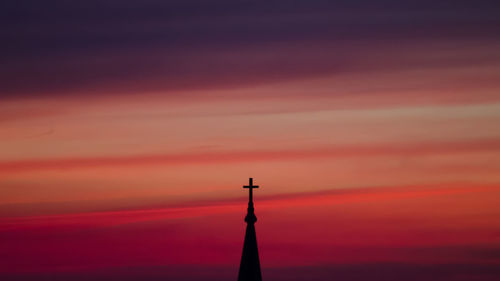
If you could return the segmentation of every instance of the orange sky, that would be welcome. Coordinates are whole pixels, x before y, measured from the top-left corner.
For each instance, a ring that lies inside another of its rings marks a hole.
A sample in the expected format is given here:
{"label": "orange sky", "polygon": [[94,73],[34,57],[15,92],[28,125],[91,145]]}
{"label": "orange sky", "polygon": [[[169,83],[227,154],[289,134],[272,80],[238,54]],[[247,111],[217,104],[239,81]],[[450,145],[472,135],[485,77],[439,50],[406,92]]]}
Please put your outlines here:
{"label": "orange sky", "polygon": [[[257,227],[264,273],[272,268],[375,263],[458,264],[498,264],[498,257],[487,252],[499,246],[500,150],[500,104],[492,101],[434,102],[427,100],[391,100],[391,94],[382,93],[371,101],[366,100],[358,106],[353,98],[316,96],[314,91],[351,91],[336,87],[336,77],[221,91],[223,97],[208,101],[195,98],[171,99],[155,94],[122,97],[118,100],[94,97],[84,101],[73,98],[36,98],[3,101],[4,108],[9,108],[2,121],[0,174],[2,247],[11,258],[3,262],[0,270],[6,274],[33,272],[92,272],[106,268],[184,265],[237,267],[242,240],[246,193],[241,187],[251,175],[261,187],[256,193]],[[274,97],[260,95],[245,97],[244,93],[273,91]],[[297,96],[281,99],[291,89],[297,92]],[[308,87],[316,81],[321,88],[311,92]],[[428,100],[434,95],[430,90],[424,90]]]}

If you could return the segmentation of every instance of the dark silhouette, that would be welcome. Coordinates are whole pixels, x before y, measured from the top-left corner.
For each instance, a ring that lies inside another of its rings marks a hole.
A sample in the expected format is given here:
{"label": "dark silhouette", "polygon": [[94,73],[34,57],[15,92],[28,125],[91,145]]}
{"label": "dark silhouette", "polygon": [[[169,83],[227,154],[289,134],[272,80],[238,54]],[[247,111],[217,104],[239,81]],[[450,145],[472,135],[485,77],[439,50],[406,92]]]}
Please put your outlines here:
{"label": "dark silhouette", "polygon": [[254,213],[253,198],[253,188],[259,188],[253,185],[253,178],[249,178],[249,186],[242,186],[249,189],[249,201],[248,205],[247,214],[245,218],[247,225],[242,255],[239,272],[238,281],[262,281],[258,251],[255,228],[254,224],[257,220],[257,219]]}

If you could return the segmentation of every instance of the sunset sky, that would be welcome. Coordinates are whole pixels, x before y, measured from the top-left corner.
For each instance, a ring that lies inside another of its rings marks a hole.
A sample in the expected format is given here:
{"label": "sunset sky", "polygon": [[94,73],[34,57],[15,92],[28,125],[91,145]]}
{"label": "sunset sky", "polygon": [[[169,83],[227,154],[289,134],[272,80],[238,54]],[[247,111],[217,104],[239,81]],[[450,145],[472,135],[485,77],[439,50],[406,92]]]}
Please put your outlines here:
{"label": "sunset sky", "polygon": [[261,187],[255,191],[256,226],[263,280],[424,281],[500,280],[500,4],[496,1],[406,1],[182,0],[89,0],[85,1],[27,0],[0,3],[0,277],[4,281],[179,280],[236,280],[244,235],[248,177]]}

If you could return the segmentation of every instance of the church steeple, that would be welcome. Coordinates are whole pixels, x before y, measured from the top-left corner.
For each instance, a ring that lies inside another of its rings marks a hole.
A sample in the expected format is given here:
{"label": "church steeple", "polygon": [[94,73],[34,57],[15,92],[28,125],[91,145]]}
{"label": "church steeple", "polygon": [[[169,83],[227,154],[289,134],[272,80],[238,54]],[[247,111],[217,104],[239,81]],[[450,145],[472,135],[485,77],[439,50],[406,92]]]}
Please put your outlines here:
{"label": "church steeple", "polygon": [[253,185],[253,178],[249,178],[249,186],[242,186],[249,189],[249,201],[248,205],[247,214],[245,218],[245,222],[247,223],[246,231],[242,255],[239,272],[238,281],[262,281],[258,251],[255,228],[254,224],[257,220],[254,212],[253,199],[253,189],[259,187]]}

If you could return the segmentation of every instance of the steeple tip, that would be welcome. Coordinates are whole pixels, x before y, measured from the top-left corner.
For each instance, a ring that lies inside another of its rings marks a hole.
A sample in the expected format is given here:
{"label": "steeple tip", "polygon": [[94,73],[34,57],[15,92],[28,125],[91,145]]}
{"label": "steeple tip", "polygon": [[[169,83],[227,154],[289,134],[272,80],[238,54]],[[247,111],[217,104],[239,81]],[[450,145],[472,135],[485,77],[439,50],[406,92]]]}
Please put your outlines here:
{"label": "steeple tip", "polygon": [[242,186],[249,189],[249,194],[248,211],[245,220],[247,224],[245,235],[244,245],[243,250],[238,277],[238,281],[262,281],[256,236],[255,229],[255,223],[257,219],[254,213],[253,198],[253,189],[259,187],[254,185],[253,184],[253,178],[249,178],[249,186]]}

